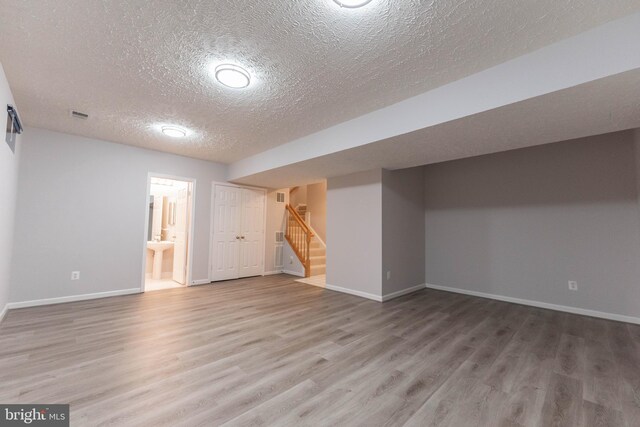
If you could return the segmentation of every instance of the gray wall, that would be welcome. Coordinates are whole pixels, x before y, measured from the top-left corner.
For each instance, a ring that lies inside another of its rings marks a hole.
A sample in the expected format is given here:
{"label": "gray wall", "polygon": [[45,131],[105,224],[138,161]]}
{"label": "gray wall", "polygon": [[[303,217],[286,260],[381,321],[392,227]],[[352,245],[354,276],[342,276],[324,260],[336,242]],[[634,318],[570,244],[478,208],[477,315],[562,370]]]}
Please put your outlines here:
{"label": "gray wall", "polygon": [[[426,281],[431,284],[630,316],[640,316],[640,217],[638,207],[638,172],[632,132],[624,132],[425,166]],[[568,291],[567,280],[577,280],[579,288],[577,292]]]}
{"label": "gray wall", "polygon": [[15,154],[11,150],[5,140],[6,104],[15,105],[13,97],[1,63],[0,64],[0,105],[2,113],[0,122],[2,127],[0,146],[0,263],[0,316],[1,316],[9,299],[10,293],[9,287],[10,281],[10,271],[12,263],[12,254],[14,234],[14,221],[15,217],[19,159],[22,142],[19,136]]}
{"label": "gray wall", "polygon": [[307,185],[303,185],[297,187],[290,195],[290,203],[292,207],[296,208],[300,204],[307,204]]}
{"label": "gray wall", "polygon": [[[145,222],[148,207],[146,202],[147,178],[148,172],[164,173],[196,179],[194,255],[193,264],[193,280],[208,279],[211,182],[226,180],[226,166],[218,164],[112,143],[38,129],[28,128],[24,135],[20,171],[11,295],[10,301],[15,302],[137,288],[141,285],[143,241],[146,237]],[[71,270],[81,270],[81,281],[70,281]]]}
{"label": "gray wall", "polygon": [[382,230],[382,170],[378,169],[328,179],[327,188],[327,284],[373,295],[380,296],[382,291],[381,275],[382,245],[381,228]]}
{"label": "gray wall", "polygon": [[[424,178],[423,167],[393,171],[382,170],[382,294],[386,295],[420,285],[425,285],[425,271],[424,267],[425,253],[424,186]],[[388,270],[391,274],[390,279],[386,279]]]}
{"label": "gray wall", "polygon": [[636,180],[637,184],[638,202],[638,212],[640,217],[640,129],[635,129],[634,134],[635,151],[636,159]]}
{"label": "gray wall", "polygon": [[[327,180],[327,284],[366,294],[379,298],[417,286],[425,284],[424,262],[425,258],[424,184],[423,167],[395,171],[378,169]],[[387,280],[387,271],[392,273]]]}

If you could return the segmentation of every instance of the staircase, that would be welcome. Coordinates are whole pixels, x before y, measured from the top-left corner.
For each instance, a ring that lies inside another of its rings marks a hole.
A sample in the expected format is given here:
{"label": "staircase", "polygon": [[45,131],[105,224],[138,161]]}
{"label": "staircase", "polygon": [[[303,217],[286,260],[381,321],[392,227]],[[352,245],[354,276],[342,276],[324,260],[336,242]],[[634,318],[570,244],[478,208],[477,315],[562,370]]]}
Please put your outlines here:
{"label": "staircase", "polygon": [[287,226],[285,236],[291,247],[305,269],[305,277],[308,277],[325,274],[326,270],[326,249],[320,240],[314,234],[310,227],[303,218],[306,213],[306,205],[300,205],[294,209],[291,205],[286,205],[287,220],[286,221]]}
{"label": "staircase", "polygon": [[310,276],[314,276],[321,275],[326,273],[326,249],[316,236],[314,236],[311,242],[310,247],[310,263],[311,267]]}
{"label": "staircase", "polygon": [[307,211],[307,205],[305,204],[300,204],[296,206],[296,212],[299,214],[302,219],[305,219]]}

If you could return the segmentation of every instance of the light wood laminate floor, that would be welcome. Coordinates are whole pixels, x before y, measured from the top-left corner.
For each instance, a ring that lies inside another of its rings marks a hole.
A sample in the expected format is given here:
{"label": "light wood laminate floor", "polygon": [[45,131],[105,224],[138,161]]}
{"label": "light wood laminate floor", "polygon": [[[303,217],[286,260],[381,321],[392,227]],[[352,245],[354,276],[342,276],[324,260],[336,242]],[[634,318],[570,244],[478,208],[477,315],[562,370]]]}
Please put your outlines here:
{"label": "light wood laminate floor", "polygon": [[10,311],[0,326],[0,403],[70,403],[72,426],[120,425],[125,426],[234,425],[439,426],[640,426],[640,326],[636,326],[427,289],[383,304],[294,282],[294,277],[281,275],[121,297]]}

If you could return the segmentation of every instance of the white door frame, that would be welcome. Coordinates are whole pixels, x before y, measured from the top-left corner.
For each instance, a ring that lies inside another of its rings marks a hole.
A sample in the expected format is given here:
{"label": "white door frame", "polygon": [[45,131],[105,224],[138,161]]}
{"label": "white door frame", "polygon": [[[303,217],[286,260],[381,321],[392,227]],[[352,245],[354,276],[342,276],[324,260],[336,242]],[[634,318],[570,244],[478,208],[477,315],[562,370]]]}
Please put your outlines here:
{"label": "white door frame", "polygon": [[215,228],[214,227],[215,201],[215,186],[220,185],[230,187],[249,189],[260,191],[263,193],[264,210],[263,219],[263,229],[264,235],[261,259],[262,267],[262,271],[261,275],[264,276],[265,272],[266,240],[267,208],[267,190],[263,188],[258,187],[234,184],[233,183],[218,181],[212,181],[211,190],[210,221],[210,229],[209,262],[209,282],[213,284],[213,273],[212,273],[214,253],[213,246],[214,241],[213,236]]}
{"label": "white door frame", "polygon": [[191,287],[193,258],[193,243],[195,232],[196,190],[196,179],[161,173],[148,172],[147,179],[147,184],[145,206],[145,223],[143,243],[142,259],[141,292],[145,292],[147,250],[148,229],[150,220],[149,215],[149,206],[151,182],[151,177],[181,181],[191,183],[191,189],[190,206],[191,210],[188,241],[187,268],[186,285]]}

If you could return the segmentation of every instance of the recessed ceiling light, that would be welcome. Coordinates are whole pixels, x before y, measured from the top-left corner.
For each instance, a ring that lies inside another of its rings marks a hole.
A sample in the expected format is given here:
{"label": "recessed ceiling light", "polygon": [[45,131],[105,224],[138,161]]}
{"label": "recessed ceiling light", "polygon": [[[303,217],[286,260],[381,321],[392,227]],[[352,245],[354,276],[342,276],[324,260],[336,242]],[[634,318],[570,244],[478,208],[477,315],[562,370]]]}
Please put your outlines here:
{"label": "recessed ceiling light", "polygon": [[180,138],[184,137],[188,134],[187,133],[186,129],[176,126],[162,126],[161,129],[162,133],[168,136],[175,138]]}
{"label": "recessed ceiling light", "polygon": [[225,86],[236,89],[246,88],[250,83],[250,74],[242,68],[238,66],[230,64],[224,64],[216,66],[215,70],[215,76],[216,80]]}
{"label": "recessed ceiling light", "polygon": [[332,0],[336,3],[342,7],[349,8],[356,8],[361,7],[371,2],[371,0]]}

